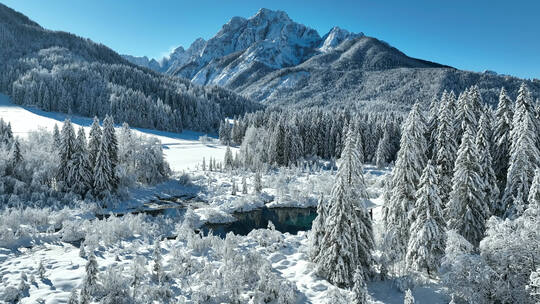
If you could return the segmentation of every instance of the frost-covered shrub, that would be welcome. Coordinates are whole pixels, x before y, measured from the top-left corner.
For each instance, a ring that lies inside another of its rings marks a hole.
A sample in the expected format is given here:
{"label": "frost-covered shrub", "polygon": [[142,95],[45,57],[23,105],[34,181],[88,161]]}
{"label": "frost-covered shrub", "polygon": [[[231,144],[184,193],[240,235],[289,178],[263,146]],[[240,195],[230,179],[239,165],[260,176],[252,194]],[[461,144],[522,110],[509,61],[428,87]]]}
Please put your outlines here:
{"label": "frost-covered shrub", "polygon": [[260,229],[252,230],[247,236],[257,241],[260,246],[265,247],[272,251],[278,250],[279,248],[283,246],[283,234],[280,232],[275,230],[275,227],[272,222],[269,222],[268,229]]}
{"label": "frost-covered shrub", "polygon": [[20,292],[17,288],[10,286],[9,286],[1,290],[0,296],[0,300],[4,301],[6,303],[17,303],[19,298],[20,298]]}
{"label": "frost-covered shrub", "polygon": [[183,172],[179,175],[178,180],[179,184],[184,186],[188,186],[192,185],[192,183],[191,178],[189,174],[185,172]]}
{"label": "frost-covered shrub", "polygon": [[130,282],[128,278],[123,276],[124,269],[120,267],[109,267],[100,277],[100,282],[101,282],[103,298],[101,299],[101,303],[106,304],[129,304],[133,302],[129,293],[130,287]]}

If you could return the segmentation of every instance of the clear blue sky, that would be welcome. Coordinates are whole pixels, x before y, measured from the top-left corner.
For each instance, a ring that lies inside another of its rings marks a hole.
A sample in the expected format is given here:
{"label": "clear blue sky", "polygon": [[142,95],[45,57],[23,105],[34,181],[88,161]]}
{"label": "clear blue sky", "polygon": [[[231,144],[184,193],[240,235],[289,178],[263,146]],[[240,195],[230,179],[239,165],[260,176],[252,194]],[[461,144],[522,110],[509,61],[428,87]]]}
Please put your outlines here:
{"label": "clear blue sky", "polygon": [[154,1],[138,0],[0,0],[3,3],[23,13],[46,28],[71,32],[104,44],[120,53],[159,58],[172,48],[181,45],[187,48],[197,37],[210,38],[233,16],[252,17],[260,7],[285,10],[292,19],[316,29],[322,37],[334,25],[384,40],[411,56],[450,65],[462,69],[476,71],[490,70],[526,78],[540,78],[540,0],[468,0],[439,1],[435,0],[368,0],[285,0],[262,1],[256,0],[193,0],[189,1],[161,0]]}

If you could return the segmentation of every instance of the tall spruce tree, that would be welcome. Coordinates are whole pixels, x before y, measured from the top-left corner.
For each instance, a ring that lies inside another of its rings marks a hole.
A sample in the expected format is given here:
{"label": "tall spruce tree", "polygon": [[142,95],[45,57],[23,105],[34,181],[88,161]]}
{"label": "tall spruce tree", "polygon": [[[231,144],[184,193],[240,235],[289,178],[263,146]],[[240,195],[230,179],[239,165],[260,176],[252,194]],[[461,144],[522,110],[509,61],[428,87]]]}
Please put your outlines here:
{"label": "tall spruce tree", "polygon": [[506,178],[509,164],[511,141],[511,132],[513,117],[512,101],[507,95],[506,89],[502,88],[499,96],[499,100],[495,114],[495,118],[496,120],[493,135],[494,150],[495,154],[493,156],[494,166],[493,166],[497,177],[499,189],[504,189],[506,185]]}
{"label": "tall spruce tree", "polygon": [[464,133],[458,153],[454,169],[454,173],[452,181],[453,186],[449,202],[446,208],[446,213],[448,225],[448,229],[454,229],[468,241],[477,247],[483,237],[486,221],[489,216],[489,206],[486,204],[483,181],[480,174],[481,170],[479,162],[478,152],[475,144],[473,132],[469,126]]}
{"label": "tall spruce tree", "polygon": [[416,203],[409,215],[411,223],[410,232],[410,236],[407,249],[406,260],[407,268],[421,271],[425,271],[429,274],[435,273],[440,265],[440,261],[445,252],[446,234],[446,226],[441,205],[441,201],[437,184],[437,174],[430,160],[425,168],[421,177],[418,190],[416,193]]}
{"label": "tall spruce tree", "polygon": [[98,290],[98,267],[97,263],[96,258],[93,252],[90,252],[86,266],[86,274],[80,294],[80,303],[91,303],[94,296]]}
{"label": "tall spruce tree", "polygon": [[310,231],[309,239],[310,243],[309,251],[310,259],[313,260],[317,257],[321,249],[320,244],[326,230],[325,224],[327,215],[327,203],[324,198],[324,196],[321,192],[318,202],[317,207],[317,216],[312,223],[312,227]]}
{"label": "tall spruce tree", "polygon": [[438,176],[437,182],[439,187],[442,204],[443,209],[448,202],[452,186],[452,181],[453,171],[456,155],[456,143],[454,135],[455,129],[455,124],[453,114],[453,101],[450,95],[443,93],[441,100],[442,104],[438,119],[439,119],[437,131],[436,144],[437,151],[435,157],[435,163]]}
{"label": "tall spruce tree", "polygon": [[384,221],[386,225],[385,237],[386,251],[388,260],[397,266],[397,271],[405,270],[400,265],[405,256],[409,237],[409,231],[410,223],[408,219],[408,213],[413,208],[416,201],[416,194],[421,173],[427,161],[425,156],[426,146],[425,132],[426,128],[423,116],[421,112],[418,104],[415,104],[403,126],[400,148],[393,172],[391,194],[388,206],[385,206],[385,217]]}
{"label": "tall spruce tree", "polygon": [[389,136],[388,129],[385,129],[383,136],[379,141],[377,148],[375,157],[376,159],[376,164],[378,168],[383,168],[387,163],[389,158],[390,152],[390,140]]}
{"label": "tall spruce tree", "polygon": [[92,177],[92,171],[88,157],[88,155],[85,132],[81,126],[78,131],[77,137],[74,149],[74,155],[72,161],[70,165],[70,179],[73,183],[71,187],[72,191],[82,196],[84,196],[91,187]]}
{"label": "tall spruce tree", "polygon": [[116,175],[116,167],[119,161],[118,156],[118,142],[114,126],[114,121],[112,116],[106,116],[103,122],[103,131],[102,142],[104,143],[107,150],[111,169],[110,174],[111,189],[114,191],[118,188],[118,179]]}
{"label": "tall spruce tree", "polygon": [[500,216],[504,213],[504,209],[499,198],[499,190],[496,176],[492,166],[493,162],[491,155],[491,143],[489,139],[491,131],[491,125],[487,114],[484,113],[480,119],[478,130],[476,136],[475,143],[478,150],[480,170],[481,169],[480,175],[483,181],[484,187],[485,198],[490,208],[490,213]]}
{"label": "tall spruce tree", "polygon": [[230,170],[231,169],[233,168],[234,162],[233,156],[230,148],[228,144],[227,146],[224,158],[224,164],[225,168]]}
{"label": "tall spruce tree", "polygon": [[528,208],[534,207],[535,208],[540,211],[540,168],[537,168],[535,172],[535,176],[532,183],[528,198]]}
{"label": "tall spruce tree", "polygon": [[99,150],[101,143],[102,131],[98,117],[94,117],[93,121],[89,135],[88,149],[90,166],[93,170],[95,167],[96,161]]}
{"label": "tall spruce tree", "polygon": [[100,198],[103,198],[112,193],[113,188],[112,175],[112,169],[105,138],[105,134],[103,134],[96,160],[96,163],[93,172],[93,184],[95,195]]}
{"label": "tall spruce tree", "polygon": [[540,154],[535,143],[535,136],[533,124],[529,115],[523,115],[523,119],[519,125],[513,129],[516,136],[515,141],[512,145],[510,160],[510,164],[507,176],[507,181],[503,197],[503,203],[506,211],[505,216],[508,217],[519,215],[524,211],[531,184],[534,177],[534,171],[537,166],[536,163],[540,158]]}
{"label": "tall spruce tree", "polygon": [[350,287],[354,284],[353,279],[357,267],[361,267],[364,273],[368,273],[372,262],[371,252],[374,246],[372,224],[364,203],[368,198],[362,171],[362,165],[359,161],[353,130],[349,130],[343,150],[339,168],[333,188],[325,223],[326,231],[319,244],[319,253],[314,259],[319,274],[337,286]]}
{"label": "tall spruce tree", "polygon": [[70,179],[70,172],[74,154],[75,153],[76,139],[75,132],[70,120],[66,119],[64,122],[61,133],[61,143],[59,151],[60,160],[58,172],[57,179],[61,184],[64,189],[67,190],[71,187],[72,183]]}

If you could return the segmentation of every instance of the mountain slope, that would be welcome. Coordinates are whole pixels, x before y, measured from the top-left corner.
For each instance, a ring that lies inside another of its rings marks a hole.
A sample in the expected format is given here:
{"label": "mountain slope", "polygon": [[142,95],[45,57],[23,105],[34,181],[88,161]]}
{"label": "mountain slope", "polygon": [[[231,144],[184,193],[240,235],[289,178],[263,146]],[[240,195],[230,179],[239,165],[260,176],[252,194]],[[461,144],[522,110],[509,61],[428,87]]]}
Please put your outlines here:
{"label": "mountain slope", "polygon": [[[444,65],[410,57],[386,43],[375,38],[366,36],[362,33],[355,34],[336,27],[321,38],[317,32],[293,21],[284,12],[261,9],[256,15],[248,19],[234,17],[212,38],[189,60],[176,61],[175,69],[166,68],[159,71],[185,77],[198,84],[213,84],[231,89],[249,98],[266,103],[309,105],[379,102],[387,104],[398,103],[407,105],[418,100],[430,101],[444,90],[462,91],[466,87],[477,84],[488,102],[495,103],[500,87],[504,86],[512,96],[516,94],[522,79],[490,73],[479,73],[459,70]],[[536,81],[526,81],[534,98],[540,98],[540,83]]]}
{"label": "mountain slope", "polygon": [[221,119],[225,116],[237,115],[261,107],[225,89],[216,87],[201,87],[186,80],[157,73],[132,64],[110,49],[104,46],[68,33],[51,31],[44,29],[23,15],[0,3],[0,92],[9,95],[15,103],[36,106],[45,110],[72,113],[88,116],[111,114],[118,121],[125,121],[134,126],[174,131],[179,131],[185,128],[207,131],[216,130]]}

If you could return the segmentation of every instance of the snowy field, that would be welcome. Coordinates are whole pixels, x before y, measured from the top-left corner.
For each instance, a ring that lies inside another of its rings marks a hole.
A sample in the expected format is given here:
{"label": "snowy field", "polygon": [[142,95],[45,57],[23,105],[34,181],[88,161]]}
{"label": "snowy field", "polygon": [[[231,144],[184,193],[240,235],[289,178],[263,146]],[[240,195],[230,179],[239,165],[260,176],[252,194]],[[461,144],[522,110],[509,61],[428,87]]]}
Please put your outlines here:
{"label": "snowy field", "polygon": [[[84,247],[93,249],[101,276],[106,276],[112,268],[124,275],[124,281],[129,279],[137,261],[143,264],[141,272],[149,275],[152,271],[154,252],[152,240],[161,236],[178,233],[178,224],[167,219],[138,216],[88,221],[90,214],[83,212],[66,216],[70,229],[40,232],[39,241],[31,240],[27,248],[21,247],[15,250],[0,248],[0,295],[10,293],[9,287],[20,288],[22,275],[27,285],[20,303],[67,303],[74,289],[80,289],[88,257],[81,253],[80,244],[69,242],[93,230],[100,238],[86,239]],[[188,131],[179,134],[134,128],[139,133],[156,137],[162,142],[167,160],[176,173],[172,180],[152,187],[130,190],[131,198],[117,209],[126,210],[130,204],[135,206],[156,198],[191,193],[196,195],[201,204],[194,212],[198,224],[206,222],[225,222],[234,220],[230,213],[256,209],[265,205],[269,207],[315,207],[320,194],[329,195],[335,172],[322,170],[286,169],[269,172],[262,177],[263,194],[253,194],[253,174],[241,171],[223,172],[201,170],[201,158],[223,160],[226,147],[212,140],[203,143],[198,139],[205,134]],[[160,242],[164,270],[168,278],[168,289],[158,294],[152,293],[154,303],[199,303],[197,297],[204,297],[204,293],[215,294],[216,299],[227,299],[230,286],[223,287],[221,293],[212,289],[236,278],[221,272],[231,267],[226,247],[231,245],[238,256],[245,258],[254,254],[254,271],[262,271],[271,266],[271,276],[265,278],[279,289],[293,287],[296,303],[325,303],[328,293],[335,287],[315,275],[313,263],[309,262],[307,233],[301,232],[296,235],[263,229],[254,231],[247,236],[228,237],[226,241],[213,236],[201,238],[187,235],[170,240],[165,239]],[[74,124],[82,126],[89,130],[92,119],[44,111],[13,105],[5,96],[0,95],[0,117],[11,124],[15,135],[23,137],[31,131],[40,128],[52,130],[55,124],[61,125],[65,118],[70,118]],[[366,183],[374,206],[375,230],[379,224],[382,199],[382,182],[389,170],[379,170],[371,166],[365,166]],[[403,303],[403,294],[392,281],[368,283],[369,292],[374,303]],[[425,287],[418,287],[413,290],[417,303],[448,303],[448,299],[436,285]],[[257,284],[238,290],[241,303],[255,303],[249,300],[265,282],[261,276]],[[192,177],[188,185],[180,185],[177,179],[183,170]],[[242,177],[245,177],[249,194],[242,194]],[[149,279],[140,283],[150,289],[155,283]],[[44,277],[39,277],[39,262],[44,266]],[[231,194],[233,181],[239,189],[236,195]],[[218,279],[208,279],[208,272],[214,273]],[[56,216],[48,213],[46,223]],[[269,303],[280,303],[276,298]],[[341,290],[344,296],[350,291]]]}
{"label": "snowy field", "polygon": [[[172,170],[178,172],[183,170],[192,169],[201,162],[204,157],[207,161],[212,158],[222,161],[224,156],[226,147],[218,143],[204,143],[199,141],[199,137],[204,136],[204,133],[189,131],[185,131],[179,134],[175,133],[145,129],[133,128],[137,133],[158,138],[162,143],[165,154]],[[43,128],[52,131],[55,124],[60,128],[65,119],[69,118],[76,127],[83,126],[88,133],[92,122],[91,118],[76,116],[53,112],[46,112],[38,109],[27,107],[22,107],[11,103],[7,96],[0,94],[0,116],[5,121],[11,123],[14,135],[24,137],[31,131]]]}

